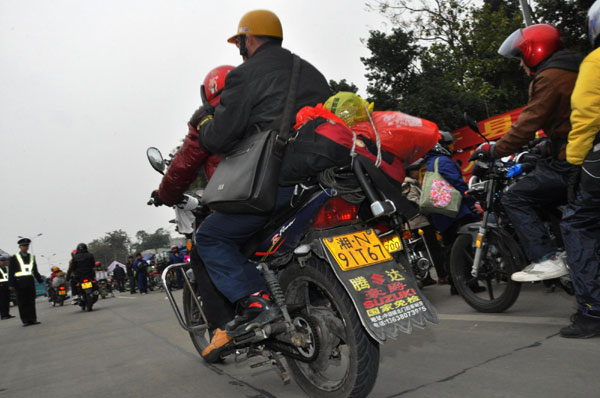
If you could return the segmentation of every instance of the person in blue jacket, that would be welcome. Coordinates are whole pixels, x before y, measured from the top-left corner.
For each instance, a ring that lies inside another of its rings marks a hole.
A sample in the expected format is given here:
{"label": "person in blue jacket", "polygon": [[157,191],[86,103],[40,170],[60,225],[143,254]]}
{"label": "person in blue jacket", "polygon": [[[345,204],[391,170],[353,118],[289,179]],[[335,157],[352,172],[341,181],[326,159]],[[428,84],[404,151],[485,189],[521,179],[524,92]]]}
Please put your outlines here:
{"label": "person in blue jacket", "polygon": [[[174,245],[171,250],[170,259],[170,264],[174,264],[181,263],[185,262],[183,254],[180,253],[179,250],[178,246]],[[183,272],[181,268],[177,268],[176,270],[177,284],[179,289],[183,288],[184,285]]]}
{"label": "person in blue jacket", "polygon": [[[436,228],[442,236],[442,240],[446,253],[444,257],[446,261],[445,267],[447,272],[449,282],[451,286],[451,294],[458,294],[453,282],[448,261],[450,257],[450,250],[453,243],[457,236],[458,230],[464,225],[469,223],[478,221],[479,217],[475,205],[475,200],[463,194],[469,189],[464,180],[460,169],[451,158],[452,154],[448,146],[453,142],[454,138],[449,132],[441,131],[441,139],[424,157],[428,172],[433,172],[435,168],[435,162],[438,158],[438,171],[446,181],[459,191],[463,196],[460,209],[458,215],[454,218],[439,214],[431,214],[430,216]],[[481,291],[485,288],[479,286],[475,286],[471,288],[475,291]]]}
{"label": "person in blue jacket", "polygon": [[133,263],[133,267],[137,274],[138,284],[139,289],[141,294],[147,294],[147,272],[148,264],[142,257],[142,253],[137,253],[135,262]]}

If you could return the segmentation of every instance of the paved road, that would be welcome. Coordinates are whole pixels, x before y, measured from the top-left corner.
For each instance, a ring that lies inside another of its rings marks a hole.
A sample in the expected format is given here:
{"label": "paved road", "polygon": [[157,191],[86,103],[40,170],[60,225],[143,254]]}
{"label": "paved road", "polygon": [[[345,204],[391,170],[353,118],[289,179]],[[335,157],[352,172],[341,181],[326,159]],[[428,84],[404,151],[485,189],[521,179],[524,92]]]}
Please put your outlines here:
{"label": "paved road", "polygon": [[[54,308],[40,298],[37,305],[41,325],[23,328],[17,318],[0,322],[0,398],[39,397],[184,397],[304,397],[302,391],[294,383],[283,385],[275,371],[269,367],[249,369],[246,363],[228,362],[224,365],[213,366],[202,362],[185,333],[179,327],[163,294],[154,292],[146,296],[123,294],[98,302],[93,312],[85,313],[70,305]],[[476,395],[480,397],[527,397],[594,398],[600,396],[600,339],[570,340],[557,337],[558,328],[566,324],[573,307],[573,299],[560,291],[548,295],[540,285],[526,285],[516,304],[506,314],[479,314],[470,309],[459,297],[449,295],[448,286],[431,286],[423,289],[440,313],[440,322],[383,346],[379,377],[371,397],[463,397]]]}

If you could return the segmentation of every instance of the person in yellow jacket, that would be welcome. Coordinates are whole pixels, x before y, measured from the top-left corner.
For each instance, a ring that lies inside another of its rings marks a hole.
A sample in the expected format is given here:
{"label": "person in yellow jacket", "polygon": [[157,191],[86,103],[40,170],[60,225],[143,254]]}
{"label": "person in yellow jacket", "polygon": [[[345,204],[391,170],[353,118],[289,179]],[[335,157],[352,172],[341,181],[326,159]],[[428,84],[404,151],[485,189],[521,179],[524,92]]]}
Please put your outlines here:
{"label": "person in yellow jacket", "polygon": [[569,133],[566,154],[567,161],[571,164],[578,166],[578,171],[571,180],[569,202],[563,214],[561,229],[567,253],[569,267],[579,311],[572,318],[572,324],[560,330],[560,336],[570,338],[588,338],[600,335],[600,133],[600,16],[600,0],[596,0],[588,12],[588,32],[594,49],[582,62],[571,100],[572,111],[571,116],[572,129]]}

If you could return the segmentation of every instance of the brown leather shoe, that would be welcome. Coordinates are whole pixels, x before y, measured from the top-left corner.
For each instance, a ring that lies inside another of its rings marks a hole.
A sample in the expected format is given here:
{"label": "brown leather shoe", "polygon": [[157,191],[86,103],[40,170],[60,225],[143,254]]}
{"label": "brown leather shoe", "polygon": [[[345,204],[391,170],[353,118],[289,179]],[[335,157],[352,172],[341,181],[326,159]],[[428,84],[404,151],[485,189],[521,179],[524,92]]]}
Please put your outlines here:
{"label": "brown leather shoe", "polygon": [[231,340],[232,342],[232,337],[227,334],[227,332],[219,328],[214,331],[210,344],[202,351],[202,355],[203,359],[210,363],[213,363],[219,360],[221,352],[230,345]]}

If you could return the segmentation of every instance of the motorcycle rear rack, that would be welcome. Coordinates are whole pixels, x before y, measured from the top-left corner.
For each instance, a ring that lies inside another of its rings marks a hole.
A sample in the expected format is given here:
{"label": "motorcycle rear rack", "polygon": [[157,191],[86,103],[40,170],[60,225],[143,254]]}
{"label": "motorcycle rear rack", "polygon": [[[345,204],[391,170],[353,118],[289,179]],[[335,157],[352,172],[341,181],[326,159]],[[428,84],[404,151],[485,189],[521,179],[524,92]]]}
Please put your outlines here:
{"label": "motorcycle rear rack", "polygon": [[[194,289],[186,272],[184,267],[189,266],[189,263],[178,263],[176,264],[172,264],[165,268],[161,276],[161,279],[168,299],[179,323],[182,328],[191,333],[206,331],[208,323]],[[204,321],[203,325],[192,326],[187,324],[172,293],[171,289],[167,281],[167,276],[171,270],[175,270],[177,268],[181,268],[185,284],[193,298],[192,302],[198,309]]]}

